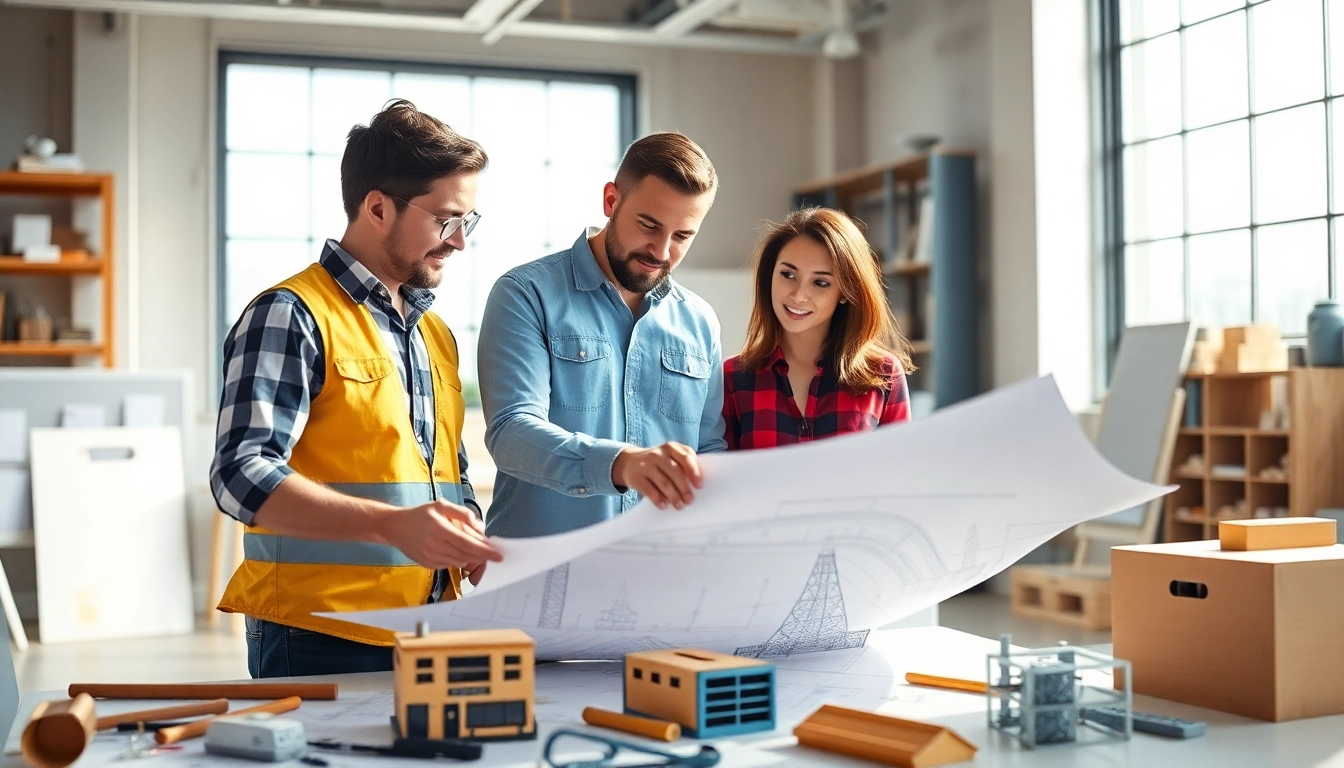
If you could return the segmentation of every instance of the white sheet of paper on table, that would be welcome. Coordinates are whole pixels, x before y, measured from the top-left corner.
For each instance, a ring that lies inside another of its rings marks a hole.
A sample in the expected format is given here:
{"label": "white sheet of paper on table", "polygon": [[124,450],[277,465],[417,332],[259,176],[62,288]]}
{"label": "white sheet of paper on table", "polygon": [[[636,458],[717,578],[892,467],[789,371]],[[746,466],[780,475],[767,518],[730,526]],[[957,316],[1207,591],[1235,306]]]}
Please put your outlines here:
{"label": "white sheet of paper on table", "polygon": [[945,410],[927,420],[785,448],[701,457],[706,484],[686,511],[665,513],[645,502],[612,521],[555,536],[495,541],[506,559],[492,565],[479,589],[463,600],[410,608],[323,615],[399,631],[412,631],[420,620],[439,630],[521,627],[537,640],[537,656],[544,659],[616,659],[633,650],[691,646],[761,658],[862,647],[869,631],[932,605],[992,576],[1070,526],[1157,498],[1165,489],[1123,475],[1097,455],[1049,377],[1009,387]]}

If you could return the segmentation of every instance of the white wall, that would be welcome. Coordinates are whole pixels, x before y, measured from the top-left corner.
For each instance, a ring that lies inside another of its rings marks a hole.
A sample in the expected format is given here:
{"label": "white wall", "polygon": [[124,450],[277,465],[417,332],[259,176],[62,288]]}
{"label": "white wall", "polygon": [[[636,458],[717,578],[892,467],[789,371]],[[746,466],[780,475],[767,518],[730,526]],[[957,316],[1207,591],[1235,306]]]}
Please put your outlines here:
{"label": "white wall", "polygon": [[906,0],[893,5],[892,15],[882,28],[865,37],[864,70],[866,163],[875,163],[909,154],[900,139],[912,134],[939,134],[946,146],[976,151],[980,186],[981,295],[983,384],[997,386],[1052,372],[1070,405],[1080,409],[1094,400],[1091,208],[1091,150],[1087,7],[1085,0]]}

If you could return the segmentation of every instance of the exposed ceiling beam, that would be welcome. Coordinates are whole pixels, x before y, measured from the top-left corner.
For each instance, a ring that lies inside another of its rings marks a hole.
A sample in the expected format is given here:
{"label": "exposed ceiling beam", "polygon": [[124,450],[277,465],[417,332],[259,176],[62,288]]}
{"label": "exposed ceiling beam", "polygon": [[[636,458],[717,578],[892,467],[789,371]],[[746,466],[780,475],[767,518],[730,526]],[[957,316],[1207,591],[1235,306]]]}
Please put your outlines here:
{"label": "exposed ceiling beam", "polygon": [[464,15],[464,20],[481,30],[488,30],[499,21],[517,0],[477,0]]}
{"label": "exposed ceiling beam", "polygon": [[[316,7],[242,4],[198,0],[0,0],[0,5],[58,8],[80,11],[99,11],[154,15],[183,16],[248,21],[318,24],[456,33],[475,36],[481,29],[461,17],[405,13],[382,13],[320,6]],[[793,40],[752,35],[712,33],[665,35],[654,30],[615,25],[559,23],[521,20],[509,27],[509,36],[537,39],[553,39],[622,45],[636,45],[806,56],[818,56],[818,47]]]}
{"label": "exposed ceiling beam", "polygon": [[657,34],[664,37],[678,37],[686,35],[735,4],[740,0],[693,0],[689,4],[657,24],[654,29]]}
{"label": "exposed ceiling beam", "polygon": [[502,38],[507,31],[528,16],[544,0],[521,0],[510,11],[483,35],[482,42],[486,45],[492,45]]}

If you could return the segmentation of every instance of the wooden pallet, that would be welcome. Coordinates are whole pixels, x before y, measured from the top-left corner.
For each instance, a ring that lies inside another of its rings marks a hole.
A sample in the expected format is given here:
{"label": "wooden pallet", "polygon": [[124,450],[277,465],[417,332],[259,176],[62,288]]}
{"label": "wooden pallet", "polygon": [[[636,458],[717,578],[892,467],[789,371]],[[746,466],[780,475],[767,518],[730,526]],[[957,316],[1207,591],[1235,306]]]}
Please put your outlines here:
{"label": "wooden pallet", "polygon": [[1077,567],[1070,565],[1021,565],[1010,569],[1012,611],[1015,615],[1046,620],[1092,630],[1102,630],[1111,628],[1111,588],[1108,567]]}

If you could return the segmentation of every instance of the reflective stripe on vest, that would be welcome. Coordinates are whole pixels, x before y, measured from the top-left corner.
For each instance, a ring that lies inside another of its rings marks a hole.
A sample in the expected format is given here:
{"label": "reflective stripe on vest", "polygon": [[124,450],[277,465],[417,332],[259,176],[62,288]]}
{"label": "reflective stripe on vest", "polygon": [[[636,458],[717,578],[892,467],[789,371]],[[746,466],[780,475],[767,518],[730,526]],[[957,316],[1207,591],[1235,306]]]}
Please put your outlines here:
{"label": "reflective stripe on vest", "polygon": [[[330,483],[325,485],[333,490],[351,496],[384,502],[399,507],[409,507],[431,502],[434,498],[429,483],[404,482],[406,483]],[[462,504],[463,494],[461,485],[457,483],[436,483],[438,491],[438,498],[457,504]]]}
{"label": "reflective stripe on vest", "polygon": [[[250,560],[275,563],[353,565],[391,567],[417,565],[394,546],[373,543],[318,540],[272,534],[246,532],[244,536],[244,558]],[[327,487],[346,495],[380,501],[399,507],[417,506],[433,500],[430,483],[330,483]],[[463,497],[461,485],[453,483],[437,483],[438,498],[460,505]]]}

